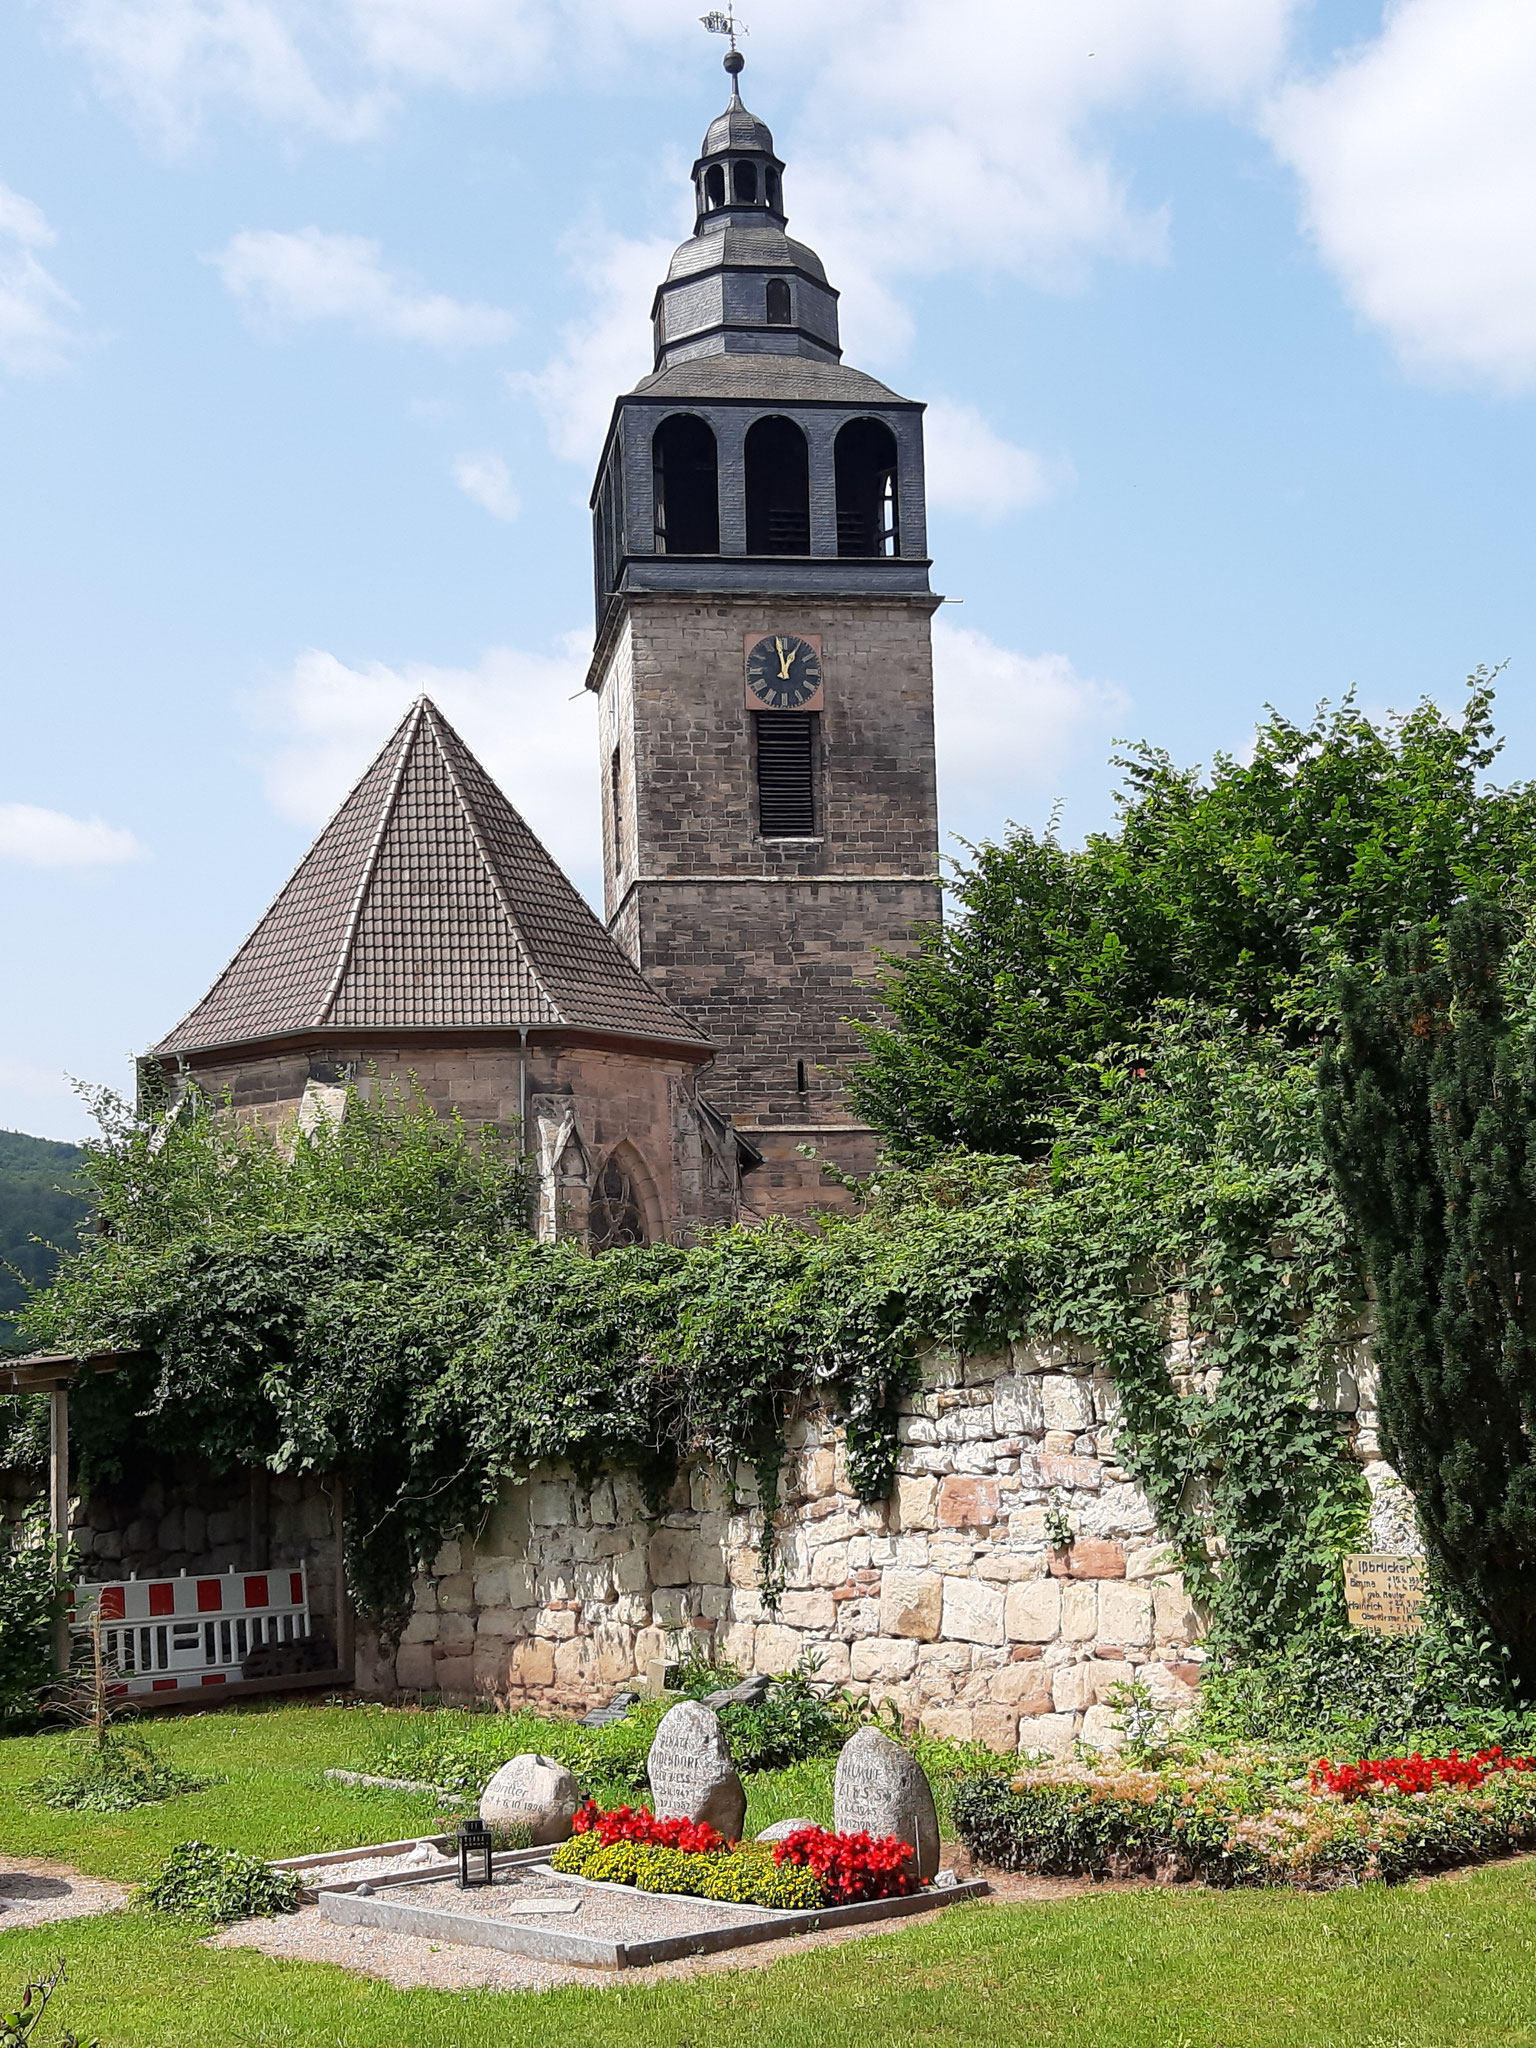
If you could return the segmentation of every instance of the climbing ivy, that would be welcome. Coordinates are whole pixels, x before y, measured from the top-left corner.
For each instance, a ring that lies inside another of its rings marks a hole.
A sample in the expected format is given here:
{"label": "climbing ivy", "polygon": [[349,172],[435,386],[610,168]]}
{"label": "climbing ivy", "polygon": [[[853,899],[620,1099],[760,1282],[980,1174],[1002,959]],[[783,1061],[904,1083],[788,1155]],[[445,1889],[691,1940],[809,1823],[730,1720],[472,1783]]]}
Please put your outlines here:
{"label": "climbing ivy", "polygon": [[[1333,1559],[1358,1528],[1364,1492],[1334,1420],[1317,1396],[1351,1339],[1359,1277],[1315,1141],[1312,1061],[1276,1040],[1193,1010],[1171,1010],[1137,1053],[1086,1068],[1049,1158],[1031,1163],[959,1152],[868,1182],[854,1211],[804,1231],[780,1222],[716,1232],[695,1245],[631,1247],[592,1257],[575,1244],[537,1245],[523,1233],[511,1164],[495,1147],[411,1104],[355,1108],[308,1140],[236,1132],[212,1110],[145,1125],[114,1109],[90,1165],[104,1227],[25,1312],[37,1343],[142,1348],[145,1361],[82,1387],[73,1414],[87,1477],[111,1479],[143,1459],[191,1452],[230,1468],[257,1457],[276,1471],[341,1471],[350,1487],[350,1571],[360,1607],[390,1635],[408,1614],[412,1570],[539,1461],[567,1461],[585,1475],[617,1462],[638,1470],[655,1502],[685,1461],[751,1462],[771,1508],[788,1420],[803,1404],[828,1403],[846,1424],[849,1477],[863,1499],[884,1498],[895,1475],[898,1412],[931,1342],[983,1352],[1026,1337],[1091,1344],[1124,1404],[1120,1453],[1146,1486],[1187,1575],[1227,1640],[1248,1645],[1327,1616],[1335,1599]],[[1171,1380],[1164,1361],[1169,1298],[1188,1325],[1189,1370]]]}

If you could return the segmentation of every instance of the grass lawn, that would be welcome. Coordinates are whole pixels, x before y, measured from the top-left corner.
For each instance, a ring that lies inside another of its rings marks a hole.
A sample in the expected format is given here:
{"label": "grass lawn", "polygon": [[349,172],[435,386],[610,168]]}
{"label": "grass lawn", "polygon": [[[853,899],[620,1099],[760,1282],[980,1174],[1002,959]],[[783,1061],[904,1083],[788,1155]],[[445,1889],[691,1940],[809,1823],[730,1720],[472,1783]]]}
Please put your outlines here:
{"label": "grass lawn", "polygon": [[[1078,2048],[1432,2048],[1446,2043],[1536,2045],[1536,1858],[1411,1888],[1306,1895],[1149,1889],[1036,1905],[959,1907],[897,1932],[689,1983],[530,1995],[405,1993],[319,1965],[278,1964],[251,1952],[207,1950],[192,1932],[134,1912],[0,1936],[0,1994],[63,1953],[71,1971],[59,2018],[114,2048],[190,2048],[190,2044],[336,2044],[336,2048],[518,2048],[585,2048],[871,2048],[898,2041]],[[113,1818],[47,1813],[27,1804],[19,1789],[41,1769],[44,1740],[0,1743],[0,1841],[17,1853],[56,1856],[98,1876],[141,1878],[173,1842],[195,1835],[272,1855],[415,1832],[431,1818],[431,1800],[327,1787],[318,1775],[327,1765],[354,1763],[374,1732],[368,1713],[292,1707],[158,1723],[156,1737],[184,1767],[225,1773],[221,1787]],[[759,1804],[817,1789],[809,1767],[757,1788]]]}

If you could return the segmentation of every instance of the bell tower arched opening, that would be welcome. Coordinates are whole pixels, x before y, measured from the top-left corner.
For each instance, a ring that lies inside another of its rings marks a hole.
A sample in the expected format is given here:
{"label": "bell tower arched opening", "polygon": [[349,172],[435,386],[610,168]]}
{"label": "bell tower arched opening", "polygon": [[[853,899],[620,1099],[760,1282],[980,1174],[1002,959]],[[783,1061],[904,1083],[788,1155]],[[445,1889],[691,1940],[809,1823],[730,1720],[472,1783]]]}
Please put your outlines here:
{"label": "bell tower arched opening", "polygon": [[880,420],[865,418],[848,422],[836,436],[835,457],[838,551],[840,556],[894,556],[900,551],[896,436]]}
{"label": "bell tower arched opening", "polygon": [[748,555],[803,556],[810,555],[810,503],[808,446],[804,432],[794,421],[779,415],[756,421],[745,437],[746,550]]}
{"label": "bell tower arched opening", "polygon": [[653,436],[654,522],[656,553],[680,555],[717,555],[720,545],[717,443],[708,423],[694,414],[677,414],[663,421]]}

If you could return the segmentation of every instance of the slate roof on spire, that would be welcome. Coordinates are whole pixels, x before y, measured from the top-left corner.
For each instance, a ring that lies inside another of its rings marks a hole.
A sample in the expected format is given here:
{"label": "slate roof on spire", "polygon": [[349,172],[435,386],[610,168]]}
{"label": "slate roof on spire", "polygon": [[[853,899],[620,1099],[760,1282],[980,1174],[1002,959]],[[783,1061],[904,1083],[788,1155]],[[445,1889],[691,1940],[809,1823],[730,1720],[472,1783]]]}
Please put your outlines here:
{"label": "slate roof on spire", "polygon": [[155,1048],[154,1055],[175,1055],[318,1030],[461,1029],[572,1026],[702,1047],[708,1042],[650,986],[618,948],[541,843],[431,701],[422,697],[404,719],[208,994]]}

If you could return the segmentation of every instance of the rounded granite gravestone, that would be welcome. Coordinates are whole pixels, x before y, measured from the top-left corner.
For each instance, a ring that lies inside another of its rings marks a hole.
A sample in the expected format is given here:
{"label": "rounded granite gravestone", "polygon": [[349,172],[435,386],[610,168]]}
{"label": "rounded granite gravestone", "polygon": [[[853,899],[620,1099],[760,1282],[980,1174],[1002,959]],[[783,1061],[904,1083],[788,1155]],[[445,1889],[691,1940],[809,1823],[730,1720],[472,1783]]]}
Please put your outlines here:
{"label": "rounded granite gravestone", "polygon": [[480,1819],[493,1828],[527,1828],[531,1847],[561,1843],[572,1835],[572,1818],[581,1803],[579,1788],[571,1771],[553,1758],[526,1752],[503,1765],[490,1780],[480,1798]]}
{"label": "rounded granite gravestone", "polygon": [[878,1838],[893,1836],[915,1848],[918,1877],[926,1882],[937,1873],[939,1862],[939,1831],[931,1787],[916,1759],[905,1749],[872,1727],[856,1733],[842,1749],[836,1767],[834,1789],[835,1829],[840,1833],[866,1832]]}
{"label": "rounded granite gravestone", "polygon": [[725,1731],[717,1713],[699,1701],[686,1700],[671,1708],[658,1725],[648,1757],[647,1771],[657,1818],[678,1817],[709,1823],[730,1842],[741,1839],[747,1797],[731,1761]]}

